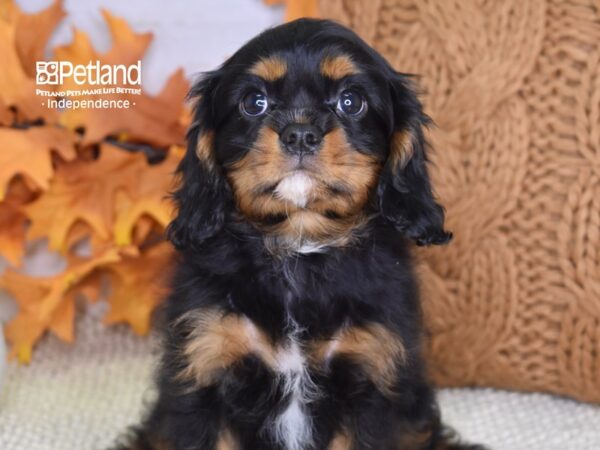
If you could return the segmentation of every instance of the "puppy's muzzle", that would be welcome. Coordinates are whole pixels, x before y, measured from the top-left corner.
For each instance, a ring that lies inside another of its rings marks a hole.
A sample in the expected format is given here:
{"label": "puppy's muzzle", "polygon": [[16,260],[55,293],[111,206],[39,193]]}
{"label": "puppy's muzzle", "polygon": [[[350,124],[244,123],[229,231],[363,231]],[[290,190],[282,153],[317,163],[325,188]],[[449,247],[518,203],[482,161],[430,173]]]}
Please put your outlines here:
{"label": "puppy's muzzle", "polygon": [[319,149],[323,140],[323,135],[319,128],[313,125],[307,124],[292,123],[284,127],[280,134],[280,138],[283,148],[288,154],[301,157],[307,155],[314,155]]}

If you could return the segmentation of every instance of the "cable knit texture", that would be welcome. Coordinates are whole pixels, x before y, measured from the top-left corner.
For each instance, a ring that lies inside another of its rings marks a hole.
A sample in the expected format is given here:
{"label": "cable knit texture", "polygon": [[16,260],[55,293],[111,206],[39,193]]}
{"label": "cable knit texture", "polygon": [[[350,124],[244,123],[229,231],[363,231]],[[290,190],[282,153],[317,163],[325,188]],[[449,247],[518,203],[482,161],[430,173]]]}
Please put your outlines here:
{"label": "cable knit texture", "polygon": [[320,0],[321,15],[347,24],[387,57],[398,70],[419,75],[426,111],[438,125],[428,133],[434,149],[431,168],[438,196],[447,209],[448,226],[456,235],[449,247],[421,250],[425,310],[431,337],[429,347],[432,376],[444,386],[483,385],[515,389],[548,391],[592,402],[600,402],[600,0],[369,0]]}

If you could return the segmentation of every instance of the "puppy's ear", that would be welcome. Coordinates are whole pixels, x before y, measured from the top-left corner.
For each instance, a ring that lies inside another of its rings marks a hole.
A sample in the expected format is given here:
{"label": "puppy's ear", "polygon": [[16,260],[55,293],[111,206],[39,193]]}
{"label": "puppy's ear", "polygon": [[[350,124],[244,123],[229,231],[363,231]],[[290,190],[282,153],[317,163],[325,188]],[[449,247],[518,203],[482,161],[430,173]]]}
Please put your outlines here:
{"label": "puppy's ear", "polygon": [[422,111],[421,105],[409,81],[405,76],[394,72],[391,81],[391,93],[393,101],[393,117],[394,127],[390,142],[389,154],[378,185],[378,194],[379,208],[382,216],[393,224],[395,228],[419,245],[444,244],[451,240],[452,234],[444,230],[444,210],[434,199],[427,169],[426,145],[423,128],[430,121]]}
{"label": "puppy's ear", "polygon": [[176,216],[167,229],[167,235],[177,249],[197,248],[202,242],[216,234],[223,227],[228,201],[228,187],[216,159],[214,144],[215,125],[214,114],[215,108],[214,97],[218,87],[220,76],[219,71],[206,74],[203,78],[192,87],[189,97],[194,103],[193,121],[187,135],[187,151],[177,170],[180,184],[173,194],[176,210]]}

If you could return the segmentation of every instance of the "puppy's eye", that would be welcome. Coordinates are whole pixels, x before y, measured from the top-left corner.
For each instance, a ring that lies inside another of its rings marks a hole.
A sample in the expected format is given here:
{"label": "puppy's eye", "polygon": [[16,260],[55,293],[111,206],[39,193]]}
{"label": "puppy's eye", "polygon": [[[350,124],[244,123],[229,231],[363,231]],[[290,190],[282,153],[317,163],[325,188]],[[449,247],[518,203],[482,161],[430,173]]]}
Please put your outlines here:
{"label": "puppy's eye", "polygon": [[361,95],[356,92],[352,90],[344,90],[341,94],[337,104],[337,109],[345,114],[352,116],[356,116],[363,112],[366,106],[366,102]]}
{"label": "puppy's eye", "polygon": [[268,100],[266,95],[259,91],[254,91],[249,93],[245,96],[240,104],[240,109],[245,115],[254,117],[259,116],[263,114],[267,111],[269,105]]}

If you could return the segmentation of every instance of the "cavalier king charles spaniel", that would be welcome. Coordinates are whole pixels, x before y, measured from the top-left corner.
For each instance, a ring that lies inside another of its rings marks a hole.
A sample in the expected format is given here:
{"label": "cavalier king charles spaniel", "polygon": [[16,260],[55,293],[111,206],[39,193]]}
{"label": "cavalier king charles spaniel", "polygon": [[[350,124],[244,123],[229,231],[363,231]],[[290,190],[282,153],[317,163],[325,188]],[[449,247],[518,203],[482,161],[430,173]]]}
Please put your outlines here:
{"label": "cavalier king charles spaniel", "polygon": [[423,128],[429,121],[416,97],[410,78],[394,70],[386,60],[350,30],[330,21],[303,19],[267,30],[246,44],[215,71],[206,73],[190,91],[195,113],[188,134],[188,150],[178,169],[180,183],[174,195],[178,213],[168,229],[168,236],[178,250],[179,259],[165,309],[163,356],[157,375],[158,396],[141,426],[133,429],[121,449],[138,450],[399,450],[483,449],[475,445],[462,444],[442,425],[433,389],[427,379],[422,353],[423,328],[417,283],[410,254],[411,245],[446,244],[452,235],[444,229],[444,211],[434,198],[428,172]]}

